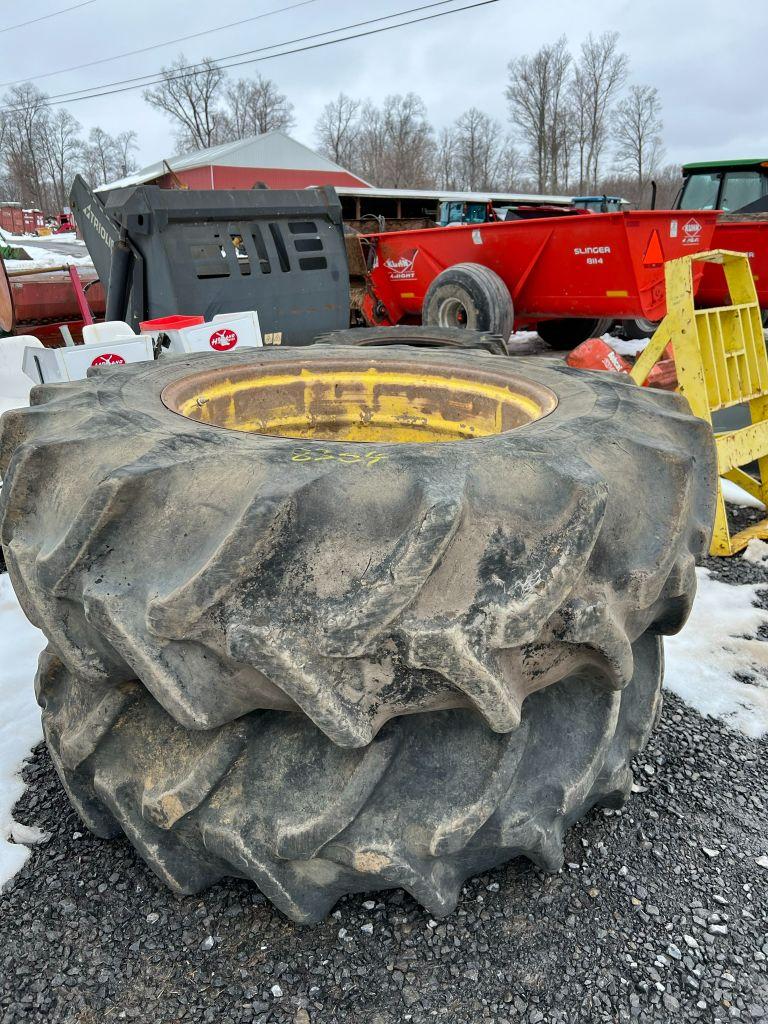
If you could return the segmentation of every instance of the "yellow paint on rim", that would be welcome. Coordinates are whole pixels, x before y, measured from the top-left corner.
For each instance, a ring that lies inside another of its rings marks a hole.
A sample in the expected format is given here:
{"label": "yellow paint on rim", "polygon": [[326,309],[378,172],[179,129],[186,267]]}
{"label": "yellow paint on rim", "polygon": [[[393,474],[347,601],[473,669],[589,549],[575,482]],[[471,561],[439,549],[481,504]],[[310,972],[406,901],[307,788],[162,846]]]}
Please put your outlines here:
{"label": "yellow paint on rim", "polygon": [[308,440],[385,443],[452,441],[498,434],[542,417],[556,407],[557,399],[548,388],[508,374],[505,379],[494,373],[458,373],[455,365],[446,368],[424,363],[423,368],[358,358],[351,358],[346,366],[319,361],[312,367],[281,367],[258,364],[195,374],[169,385],[163,393],[163,402],[176,413],[221,428]]}

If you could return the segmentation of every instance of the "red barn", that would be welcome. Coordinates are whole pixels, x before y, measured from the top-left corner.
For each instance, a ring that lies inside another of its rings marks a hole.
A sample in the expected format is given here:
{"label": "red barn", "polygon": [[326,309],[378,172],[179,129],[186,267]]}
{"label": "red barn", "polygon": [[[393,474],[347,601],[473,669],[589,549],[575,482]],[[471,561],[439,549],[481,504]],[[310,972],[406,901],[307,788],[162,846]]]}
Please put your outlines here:
{"label": "red barn", "polygon": [[200,150],[188,155],[170,157],[121,179],[99,187],[98,192],[140,184],[156,184],[162,187],[176,187],[180,184],[193,189],[249,189],[260,182],[272,188],[293,189],[322,185],[366,187],[367,182],[279,131],[271,131],[264,134]]}

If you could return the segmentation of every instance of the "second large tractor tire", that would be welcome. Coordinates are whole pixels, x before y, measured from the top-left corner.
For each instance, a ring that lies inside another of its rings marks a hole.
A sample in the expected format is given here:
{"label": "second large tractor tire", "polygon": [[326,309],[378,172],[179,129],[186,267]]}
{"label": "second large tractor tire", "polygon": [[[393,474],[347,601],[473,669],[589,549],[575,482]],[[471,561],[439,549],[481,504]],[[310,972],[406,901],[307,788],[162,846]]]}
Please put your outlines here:
{"label": "second large tractor tire", "polygon": [[620,807],[632,787],[631,759],[644,746],[660,706],[662,653],[660,637],[647,633],[633,645],[634,674],[629,686],[617,692],[583,671],[533,695],[525,702],[521,727],[506,735],[495,734],[472,712],[453,709],[391,720],[365,749],[348,750],[333,744],[303,716],[271,711],[254,712],[230,724],[203,733],[181,728],[137,681],[107,691],[72,674],[50,651],[42,655],[37,684],[46,740],[55,765],[74,806],[90,830],[104,838],[125,834],[155,873],[175,892],[196,893],[226,876],[247,877],[286,915],[302,924],[321,920],[343,894],[401,887],[436,917],[453,910],[465,878],[522,855],[546,870],[558,870],[562,864],[564,830],[595,805]]}

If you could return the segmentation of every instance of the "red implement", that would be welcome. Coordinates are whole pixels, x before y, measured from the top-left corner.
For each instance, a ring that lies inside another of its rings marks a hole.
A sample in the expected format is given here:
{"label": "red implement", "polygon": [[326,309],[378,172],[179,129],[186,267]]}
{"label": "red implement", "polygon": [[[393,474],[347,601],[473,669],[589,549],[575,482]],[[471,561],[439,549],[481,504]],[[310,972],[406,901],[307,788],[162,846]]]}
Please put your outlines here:
{"label": "red implement", "polygon": [[[566,358],[566,363],[573,368],[597,371],[604,371],[628,374],[633,366],[601,338],[592,338],[573,349]],[[674,356],[668,344],[665,359],[661,360],[652,368],[644,385],[666,390],[675,390],[678,385]]]}
{"label": "red implement", "polygon": [[[760,306],[764,310],[768,310],[768,220],[744,220],[743,221],[721,220],[716,224],[712,241],[712,248],[746,253],[749,258]],[[701,282],[696,292],[696,306],[715,306],[731,303],[722,267],[716,264],[706,264]]]}
{"label": "red implement", "polygon": [[370,323],[420,322],[425,293],[436,276],[446,268],[459,263],[477,263],[496,272],[508,288],[513,300],[516,330],[545,319],[579,317],[660,319],[665,313],[664,261],[710,248],[718,212],[641,211],[637,212],[542,218],[396,232],[366,236],[373,250],[369,255],[369,290],[362,310]]}
{"label": "red implement", "polygon": [[[4,265],[0,264],[0,331],[15,334],[35,334],[45,344],[55,347],[62,344],[58,325],[66,323],[77,338],[84,322],[103,317],[105,310],[105,298],[104,291],[93,269],[75,270],[82,288],[80,294],[75,293],[73,278],[67,272],[42,270],[38,273],[8,278]],[[86,309],[91,319],[87,320],[84,316]]]}

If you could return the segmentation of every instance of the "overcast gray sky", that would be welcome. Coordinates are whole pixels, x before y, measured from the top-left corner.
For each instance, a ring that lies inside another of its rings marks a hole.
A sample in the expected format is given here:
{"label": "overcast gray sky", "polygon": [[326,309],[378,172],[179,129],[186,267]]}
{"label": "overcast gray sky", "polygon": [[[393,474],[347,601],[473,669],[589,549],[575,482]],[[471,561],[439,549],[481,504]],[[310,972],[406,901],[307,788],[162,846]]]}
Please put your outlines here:
{"label": "overcast gray sky", "polygon": [[[630,82],[656,85],[662,97],[667,160],[674,162],[731,157],[768,157],[768,117],[766,113],[768,2],[764,0],[647,0],[643,2],[540,0],[501,0],[488,6],[356,41],[249,65],[232,73],[245,76],[257,70],[275,80],[296,106],[296,138],[312,146],[314,124],[323,105],[341,91],[376,101],[387,93],[415,91],[423,97],[434,125],[440,127],[474,104],[506,124],[507,112],[504,96],[508,60],[565,34],[574,53],[589,31],[617,30],[630,60]],[[417,6],[427,0],[385,0],[381,3],[361,3],[357,0],[315,0],[298,10],[275,14],[237,28],[214,31],[220,25],[285,6],[296,0],[119,0],[95,0],[80,8],[17,30],[7,27],[72,6],[84,0],[2,0],[0,7],[0,82],[7,83],[29,78],[48,93],[61,93],[151,73],[174,58],[181,48],[189,59],[217,58]],[[172,154],[172,126],[142,100],[141,90],[67,105],[87,130],[97,123],[112,133],[132,128],[138,134],[141,165]],[[71,72],[38,78],[63,68],[197,32],[207,32],[202,38]],[[472,0],[452,0],[456,6]]]}

